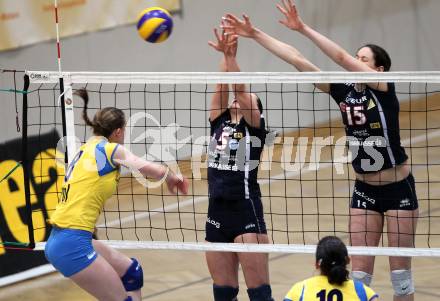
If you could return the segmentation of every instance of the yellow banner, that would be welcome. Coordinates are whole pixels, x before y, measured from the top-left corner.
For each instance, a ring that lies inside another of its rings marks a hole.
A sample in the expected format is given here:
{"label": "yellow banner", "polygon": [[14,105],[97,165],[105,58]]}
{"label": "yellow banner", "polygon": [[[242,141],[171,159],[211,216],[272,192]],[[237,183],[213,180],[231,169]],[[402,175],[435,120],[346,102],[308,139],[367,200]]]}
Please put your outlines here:
{"label": "yellow banner", "polygon": [[[160,6],[172,12],[178,11],[181,7],[180,0],[67,0],[58,0],[58,12],[60,31],[60,36],[64,37],[94,31],[105,29],[117,26],[136,22],[137,15],[144,9],[153,6]],[[55,16],[54,9],[54,0],[0,0],[0,51],[19,47],[56,38]]]}

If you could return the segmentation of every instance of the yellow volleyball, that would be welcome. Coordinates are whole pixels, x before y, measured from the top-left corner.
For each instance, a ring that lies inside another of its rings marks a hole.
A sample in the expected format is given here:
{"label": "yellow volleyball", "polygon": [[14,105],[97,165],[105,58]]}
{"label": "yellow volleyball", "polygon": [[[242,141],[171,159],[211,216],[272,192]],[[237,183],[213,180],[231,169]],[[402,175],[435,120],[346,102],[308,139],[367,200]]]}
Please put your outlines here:
{"label": "yellow volleyball", "polygon": [[160,7],[151,7],[146,9],[141,12],[138,18],[137,25],[137,29],[140,36],[146,41],[153,43],[159,43],[165,41],[170,35],[172,31],[173,26],[173,22],[171,14],[166,10]]}

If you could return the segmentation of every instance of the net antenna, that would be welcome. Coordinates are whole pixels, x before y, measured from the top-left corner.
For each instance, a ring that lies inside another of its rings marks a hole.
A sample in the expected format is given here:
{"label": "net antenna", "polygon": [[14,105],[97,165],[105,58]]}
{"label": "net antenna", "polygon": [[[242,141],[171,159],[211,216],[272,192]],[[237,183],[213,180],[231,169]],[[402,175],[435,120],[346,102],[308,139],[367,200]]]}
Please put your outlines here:
{"label": "net antenna", "polygon": [[60,94],[58,100],[58,104],[61,104],[62,116],[62,124],[63,136],[62,140],[66,144],[65,151],[64,160],[66,167],[69,163],[69,159],[74,157],[76,151],[75,134],[75,130],[74,126],[69,126],[74,124],[73,120],[74,116],[73,109],[73,95],[72,90],[71,83],[67,81],[65,82],[62,74],[61,49],[59,23],[58,0],[54,0],[55,25],[56,29],[57,60],[58,66],[58,71]]}

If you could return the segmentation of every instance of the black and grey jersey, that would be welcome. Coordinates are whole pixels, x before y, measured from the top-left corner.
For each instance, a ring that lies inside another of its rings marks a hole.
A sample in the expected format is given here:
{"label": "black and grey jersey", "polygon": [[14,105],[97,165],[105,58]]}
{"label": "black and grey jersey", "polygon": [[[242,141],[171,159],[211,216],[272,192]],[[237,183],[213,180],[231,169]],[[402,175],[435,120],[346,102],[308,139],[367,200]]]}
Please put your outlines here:
{"label": "black and grey jersey", "polygon": [[258,169],[260,161],[260,156],[264,146],[266,134],[264,117],[261,115],[260,128],[251,127],[242,117],[238,124],[231,124],[231,118],[230,111],[226,109],[216,120],[211,121],[211,140],[208,151],[208,175],[209,197],[213,199],[229,199],[233,200],[248,199],[261,196],[260,188],[257,179]]}
{"label": "black and grey jersey", "polygon": [[346,132],[348,145],[352,154],[352,163],[354,170],[358,173],[364,173],[375,172],[391,168],[404,162],[408,158],[401,144],[399,122],[399,104],[393,83],[388,83],[388,91],[386,92],[376,90],[366,86],[362,89],[358,89],[356,84],[351,83],[345,84],[330,84],[330,93],[339,106]]}

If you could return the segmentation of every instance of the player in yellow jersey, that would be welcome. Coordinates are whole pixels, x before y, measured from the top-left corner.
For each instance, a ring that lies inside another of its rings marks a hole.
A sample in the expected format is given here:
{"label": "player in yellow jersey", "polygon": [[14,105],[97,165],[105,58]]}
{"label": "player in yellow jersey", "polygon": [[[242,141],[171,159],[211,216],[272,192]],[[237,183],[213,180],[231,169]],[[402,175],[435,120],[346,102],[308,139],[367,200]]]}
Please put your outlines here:
{"label": "player in yellow jersey", "polygon": [[120,166],[125,166],[147,177],[164,180],[171,192],[179,191],[186,194],[188,190],[188,181],[184,178],[175,174],[165,166],[144,160],[136,156],[123,147],[126,120],[123,112],[119,109],[112,107],[103,108],[96,113],[91,122],[87,115],[88,96],[86,90],[81,90],[76,93],[82,97],[85,103],[83,111],[83,118],[86,124],[92,127],[94,136],[87,141],[79,150],[67,169],[59,204],[51,218],[51,223],[53,227],[45,248],[45,255],[49,262],[66,277],[72,279],[75,283],[98,299],[108,301],[137,301],[142,299],[140,290],[143,284],[143,273],[142,268],[135,258],[131,259],[123,254],[92,238],[95,225],[106,200],[115,192],[119,178],[119,172]]}
{"label": "player in yellow jersey", "polygon": [[321,239],[318,244],[316,251],[316,269],[320,271],[320,275],[312,277],[297,283],[291,288],[283,300],[286,301],[374,301],[378,301],[378,295],[370,288],[359,281],[355,281],[348,279],[349,272],[346,268],[350,261],[345,244],[338,238],[334,236],[328,236]]}

